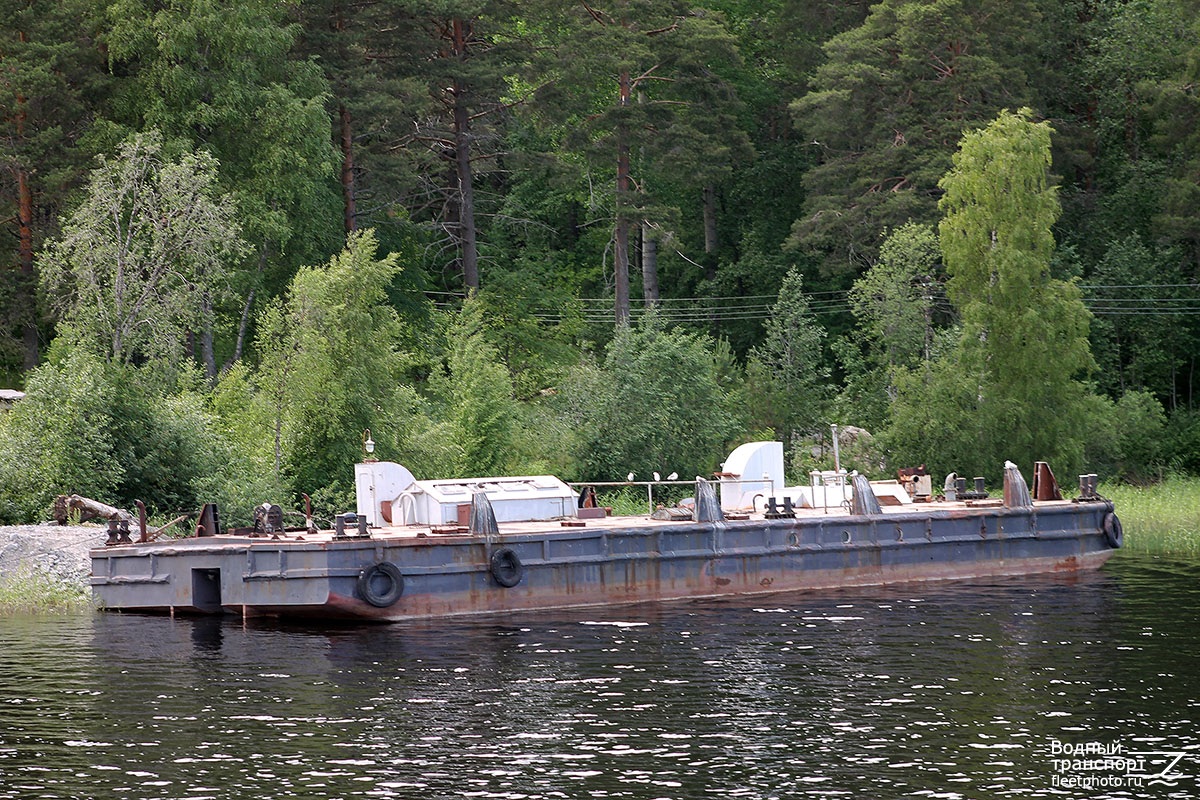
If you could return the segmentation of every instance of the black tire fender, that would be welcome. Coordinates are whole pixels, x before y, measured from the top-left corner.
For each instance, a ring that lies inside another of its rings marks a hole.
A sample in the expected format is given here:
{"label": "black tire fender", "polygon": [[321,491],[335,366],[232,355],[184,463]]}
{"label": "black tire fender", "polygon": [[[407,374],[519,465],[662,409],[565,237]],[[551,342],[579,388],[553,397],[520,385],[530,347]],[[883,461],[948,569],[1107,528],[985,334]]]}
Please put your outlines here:
{"label": "black tire fender", "polygon": [[1103,530],[1108,544],[1113,548],[1121,548],[1123,545],[1123,528],[1118,516],[1112,512],[1108,512],[1103,521]]}
{"label": "black tire fender", "polygon": [[357,583],[357,594],[366,602],[378,608],[388,607],[396,603],[404,592],[404,579],[399,569],[391,562],[381,562],[365,568],[360,572]]}
{"label": "black tire fender", "polygon": [[524,575],[524,566],[515,552],[509,548],[502,548],[495,551],[490,558],[490,572],[496,583],[505,588],[512,588],[520,583]]}

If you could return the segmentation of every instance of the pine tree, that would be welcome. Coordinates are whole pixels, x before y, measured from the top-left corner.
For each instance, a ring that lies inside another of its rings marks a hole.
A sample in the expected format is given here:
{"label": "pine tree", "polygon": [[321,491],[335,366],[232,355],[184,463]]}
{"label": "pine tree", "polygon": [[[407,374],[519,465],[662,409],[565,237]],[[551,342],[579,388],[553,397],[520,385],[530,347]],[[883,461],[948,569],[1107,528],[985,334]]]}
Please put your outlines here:
{"label": "pine tree", "polygon": [[953,144],[966,129],[990,120],[1002,106],[1028,103],[1027,78],[1018,59],[1039,18],[1031,0],[1004,3],[993,0],[886,0],[874,6],[862,26],[836,36],[825,44],[826,62],[816,71],[812,90],[793,104],[799,127],[821,156],[821,163],[803,177],[808,194],[802,215],[794,227],[791,244],[821,255],[824,268],[831,273],[857,273],[874,259],[880,232],[911,220],[930,223],[936,220],[937,181],[948,167]]}
{"label": "pine tree", "polygon": [[829,393],[822,383],[829,373],[823,362],[822,344],[826,334],[812,314],[800,273],[793,268],[783,279],[777,299],[764,326],[764,340],[750,353],[747,379],[750,391],[759,395],[753,403],[761,425],[772,427],[789,448],[799,436],[810,432],[824,422],[823,415],[827,408]]}
{"label": "pine tree", "polygon": [[76,146],[112,79],[107,74],[94,36],[100,21],[96,4],[82,0],[7,0],[0,4],[0,16],[5,20],[0,45],[0,158],[5,166],[0,184],[0,215],[7,233],[0,257],[0,374],[32,369],[39,360],[39,320],[37,316],[35,254],[43,239],[53,233],[56,219],[84,166]]}
{"label": "pine tree", "polygon": [[[617,326],[628,325],[631,312],[631,266],[634,262],[635,233],[644,230],[653,249],[660,230],[676,214],[679,204],[654,195],[654,180],[663,176],[682,183],[690,181],[696,201],[702,201],[704,189],[729,174],[733,164],[751,152],[748,138],[733,121],[738,105],[735,91],[721,73],[738,60],[736,44],[720,14],[676,1],[613,0],[605,3],[571,5],[557,22],[556,37],[560,60],[553,80],[539,93],[542,111],[564,129],[564,147],[569,157],[582,158],[597,175],[611,176],[611,201],[614,310]],[[643,290],[648,306],[658,301],[658,269],[652,256],[643,260]]]}

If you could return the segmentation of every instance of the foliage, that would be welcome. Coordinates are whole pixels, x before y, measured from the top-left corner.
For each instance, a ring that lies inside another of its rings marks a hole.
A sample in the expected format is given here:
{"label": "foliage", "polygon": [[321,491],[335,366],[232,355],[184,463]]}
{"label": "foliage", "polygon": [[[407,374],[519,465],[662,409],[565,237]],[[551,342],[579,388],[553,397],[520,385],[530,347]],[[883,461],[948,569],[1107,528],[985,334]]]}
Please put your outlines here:
{"label": "foliage", "polygon": [[177,160],[164,159],[161,136],[153,132],[135,135],[121,145],[115,158],[100,157],[83,203],[65,220],[63,233],[44,247],[39,261],[44,289],[62,320],[62,332],[105,359],[121,365],[156,359],[175,364],[183,355],[186,333],[203,325],[205,300],[220,291],[226,279],[226,266],[245,251],[227,197],[218,194],[215,187],[217,164],[208,154],[185,154]]}
{"label": "foliage", "polygon": [[631,471],[644,478],[653,472],[708,475],[719,463],[729,442],[741,427],[735,412],[735,398],[724,380],[712,345],[706,338],[674,329],[667,329],[655,314],[645,315],[637,326],[619,330],[600,364],[583,364],[576,368],[564,389],[571,419],[580,432],[580,450],[577,456],[579,479],[612,480]]}
{"label": "foliage", "polygon": [[793,233],[792,245],[821,251],[827,271],[853,271],[873,258],[879,231],[911,221],[934,222],[937,181],[949,166],[950,150],[947,146],[968,129],[991,118],[1003,105],[1027,102],[1027,79],[1017,57],[1030,47],[1027,38],[1036,27],[1037,12],[1032,2],[941,0],[917,3],[906,0],[885,0],[874,5],[862,25],[832,37],[824,45],[826,59],[815,73],[812,90],[793,103],[799,127],[822,155],[821,163],[804,175],[809,195]]}
{"label": "foliage", "polygon": [[956,471],[995,476],[1005,459],[1020,463],[1048,460],[1070,473],[1081,466],[1091,403],[1081,377],[1093,366],[1087,340],[1088,314],[1079,298],[1079,286],[1050,278],[1049,267],[1054,245],[1051,227],[1058,215],[1058,204],[1049,182],[1050,126],[1032,121],[1028,109],[1016,113],[1004,112],[987,128],[965,134],[953,168],[940,182],[946,193],[940,203],[946,215],[940,226],[940,239],[948,276],[947,293],[961,316],[961,333],[954,353],[929,369],[915,371],[900,381],[890,434],[895,442],[908,442],[909,458],[922,458],[910,450],[921,439]]}
{"label": "foliage", "polygon": [[889,419],[891,396],[895,391],[894,378],[866,359],[857,337],[843,336],[831,342],[831,350],[842,374],[841,391],[835,396],[831,405],[831,418],[841,423],[856,425],[872,431],[884,430]]}
{"label": "foliage", "polygon": [[642,291],[648,304],[660,298],[657,256],[658,242],[670,240],[680,211],[680,192],[662,193],[663,186],[687,186],[694,204],[704,190],[729,177],[735,165],[747,160],[752,153],[749,138],[734,121],[741,108],[735,86],[725,79],[740,60],[723,15],[710,9],[702,12],[679,0],[654,3],[614,0],[595,4],[549,4],[562,13],[553,27],[556,60],[551,77],[538,91],[536,112],[561,131],[561,153],[587,171],[588,184],[603,181],[603,194],[593,197],[594,215],[611,225],[612,283],[617,324],[627,324],[630,317],[630,288],[639,231],[641,242]]}
{"label": "foliage", "polygon": [[938,329],[934,324],[945,316],[940,248],[934,230],[928,225],[909,222],[889,234],[880,247],[879,259],[851,286],[848,297],[857,325],[854,332],[834,342],[833,349],[844,374],[844,389],[836,402],[838,420],[881,431],[888,419],[890,406],[897,396],[897,373],[935,359]]}
{"label": "foliage", "polygon": [[1177,408],[1169,416],[1169,430],[1165,437],[1166,462],[1171,470],[1190,475],[1200,475],[1200,414],[1193,410]]}
{"label": "foliage", "polygon": [[[508,369],[516,397],[528,399],[554,384],[560,373],[578,359],[575,341],[582,329],[583,322],[579,304],[543,259],[526,256],[517,261],[510,270],[493,270],[487,284],[473,302],[482,310],[475,312],[486,329],[488,340],[494,343],[497,355]],[[546,319],[550,311],[556,312],[556,319]]]}
{"label": "foliage", "polygon": [[[216,468],[196,476],[193,483],[195,493],[200,502],[217,502],[226,524],[245,525],[253,523],[253,509],[264,502],[285,503],[289,498],[289,488],[274,469],[273,451],[270,445],[270,421],[266,414],[265,404],[256,391],[254,375],[246,365],[239,363],[227,370],[207,396],[191,395],[185,402],[192,414],[206,417]],[[199,408],[195,407],[200,399],[204,402]]]}
{"label": "foliage", "polygon": [[1160,402],[1151,393],[1130,391],[1115,402],[1105,397],[1093,397],[1087,446],[1085,450],[1087,469],[1109,479],[1138,482],[1161,477],[1167,465],[1168,446],[1165,437],[1167,417]]}
{"label": "foliage", "polygon": [[0,422],[5,436],[0,441],[0,483],[6,488],[0,499],[0,517],[12,521],[28,521],[47,517],[54,498],[60,494],[78,494],[132,510],[135,500],[143,500],[152,511],[174,514],[194,511],[202,501],[200,493],[210,482],[243,480],[230,472],[238,464],[223,460],[224,441],[203,409],[203,395],[192,389],[160,392],[156,376],[127,365],[106,363],[82,348],[75,348],[31,373],[25,399]]}
{"label": "foliage", "polygon": [[267,309],[260,318],[261,367],[257,382],[270,426],[262,438],[273,446],[276,480],[289,482],[295,491],[312,493],[339,480],[347,480],[353,464],[362,456],[362,435],[366,429],[384,432],[401,425],[413,395],[400,381],[406,359],[399,350],[402,328],[396,313],[387,303],[387,288],[401,270],[396,254],[377,259],[375,235],[370,230],[350,235],[344,251],[322,266],[302,268],[292,281],[283,307]]}
{"label": "foliage", "polygon": [[822,381],[829,376],[822,359],[822,343],[826,333],[815,320],[804,292],[801,275],[793,268],[783,279],[777,299],[766,322],[764,341],[750,352],[747,373],[747,391],[757,424],[774,428],[789,449],[800,435],[807,434],[824,422],[830,393]]}
{"label": "foliage", "polygon": [[108,4],[109,27],[104,37],[112,64],[129,72],[112,107],[114,129],[145,126],[161,130],[165,138],[187,150],[206,151],[221,163],[221,187],[234,199],[248,237],[258,249],[266,242],[284,245],[300,226],[295,214],[311,215],[321,212],[311,204],[320,182],[331,175],[333,156],[323,104],[326,86],[315,63],[286,58],[300,30],[283,19],[283,5],[269,0],[241,0],[232,6],[207,0],[175,0],[169,3],[148,3],[141,0],[116,0]]}
{"label": "foliage", "polygon": [[439,432],[452,453],[450,461],[439,474],[448,477],[489,476],[502,475],[515,466],[512,462],[512,445],[518,411],[509,374],[499,360],[496,349],[487,341],[483,324],[484,306],[476,300],[468,300],[447,331],[448,353],[446,367],[431,379],[431,388],[438,400],[439,417],[445,421]]}
{"label": "foliage", "polygon": [[0,161],[4,167],[0,181],[0,219],[6,235],[0,238],[0,380],[7,384],[39,362],[39,339],[50,330],[36,300],[37,276],[34,261],[36,251],[56,227],[58,217],[69,204],[69,196],[81,180],[90,152],[84,141],[87,124],[115,80],[105,68],[103,56],[93,40],[103,14],[102,5],[89,0],[4,0],[0,5],[4,26],[0,41]]}
{"label": "foliage", "polygon": [[[1164,469],[1200,471],[1195,355],[1200,338],[1197,300],[1200,30],[1195,4],[1178,0],[884,0],[877,2],[562,0],[380,0],[368,3],[183,0],[9,1],[0,43],[0,214],[9,233],[0,280],[0,372],[4,385],[32,384],[30,411],[5,416],[0,501],[8,518],[36,517],[57,488],[79,485],[121,504],[138,495],[168,510],[215,498],[241,519],[255,503],[308,489],[329,509],[342,508],[367,426],[381,451],[425,475],[506,469],[621,478],[632,468],[707,472],[743,422],[781,437],[829,422],[868,428],[888,461],[994,474],[1004,459],[1049,458],[1060,473],[1086,458],[1089,470],[1141,480]],[[612,297],[639,291],[659,312],[660,363],[646,363],[647,332],[613,345]],[[125,190],[161,211],[110,218],[96,197]],[[206,203],[208,244],[193,248],[177,225]],[[46,464],[17,469],[15,441],[46,454]],[[343,235],[370,223],[380,257]],[[459,290],[474,250],[478,291],[469,303]],[[124,232],[139,244],[126,254],[112,244]],[[930,231],[945,213],[940,245]]]}
{"label": "foliage", "polygon": [[[1110,244],[1089,278],[1095,287],[1093,307],[1096,317],[1092,324],[1093,351],[1100,354],[1099,386],[1113,397],[1143,386],[1165,402],[1175,404],[1179,399],[1175,389],[1178,374],[1187,370],[1196,339],[1195,333],[1175,323],[1178,318],[1177,309],[1187,302],[1186,276],[1181,269],[1178,251],[1164,251],[1147,246],[1139,236],[1133,235]],[[1172,329],[1175,335],[1164,336],[1163,331]]]}
{"label": "foliage", "polygon": [[933,310],[940,294],[941,253],[936,234],[931,226],[910,222],[889,233],[880,248],[879,258],[853,286],[850,292],[850,301],[862,335],[875,349],[880,365],[890,371],[903,366],[914,366],[931,358]]}
{"label": "foliage", "polygon": [[1167,419],[1161,404],[1154,396],[1147,392],[1130,391],[1123,395],[1116,405],[1116,419],[1121,458],[1117,474],[1129,478],[1149,477],[1160,473],[1164,463],[1163,435],[1166,427]]}
{"label": "foliage", "polygon": [[227,365],[243,356],[257,301],[279,294],[299,264],[324,261],[340,244],[333,179],[334,155],[325,106],[327,87],[316,62],[293,55],[299,29],[284,18],[289,4],[268,0],[147,2],[143,0],[113,0],[105,5],[107,24],[100,34],[111,69],[122,76],[92,129],[91,138],[107,146],[129,134],[152,129],[162,132],[165,152],[207,153],[219,163],[215,181],[250,247],[230,274],[229,291],[207,298],[204,324],[196,329],[196,354],[211,381],[216,379],[219,360]]}
{"label": "foliage", "polygon": [[9,523],[48,518],[53,498],[61,493],[75,493],[100,499],[114,497],[125,476],[125,465],[114,458],[113,422],[110,396],[115,384],[105,363],[78,349],[60,363],[43,365],[28,376],[25,399],[6,415],[0,416],[0,447],[0,517]]}

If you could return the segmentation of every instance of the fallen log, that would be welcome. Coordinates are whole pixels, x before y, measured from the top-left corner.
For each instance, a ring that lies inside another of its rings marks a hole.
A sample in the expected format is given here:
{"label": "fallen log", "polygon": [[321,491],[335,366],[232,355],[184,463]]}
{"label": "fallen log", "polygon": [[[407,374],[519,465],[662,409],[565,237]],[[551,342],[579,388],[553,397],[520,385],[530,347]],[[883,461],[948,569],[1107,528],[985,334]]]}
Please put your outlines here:
{"label": "fallen log", "polygon": [[60,495],[54,500],[53,514],[55,521],[60,525],[65,525],[69,522],[73,512],[78,512],[80,522],[95,518],[131,521],[135,518],[130,512],[104,503],[77,495]]}

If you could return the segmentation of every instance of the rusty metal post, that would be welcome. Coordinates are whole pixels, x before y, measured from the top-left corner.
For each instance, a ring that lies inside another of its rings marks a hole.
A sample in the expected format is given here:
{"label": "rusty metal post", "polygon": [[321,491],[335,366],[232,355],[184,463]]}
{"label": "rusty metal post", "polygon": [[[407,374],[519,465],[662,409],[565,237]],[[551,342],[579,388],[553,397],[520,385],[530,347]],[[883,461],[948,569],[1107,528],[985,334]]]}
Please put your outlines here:
{"label": "rusty metal post", "polygon": [[147,529],[147,515],[145,505],[141,500],[134,500],[138,510],[139,536],[138,540],[140,544],[149,541]]}

